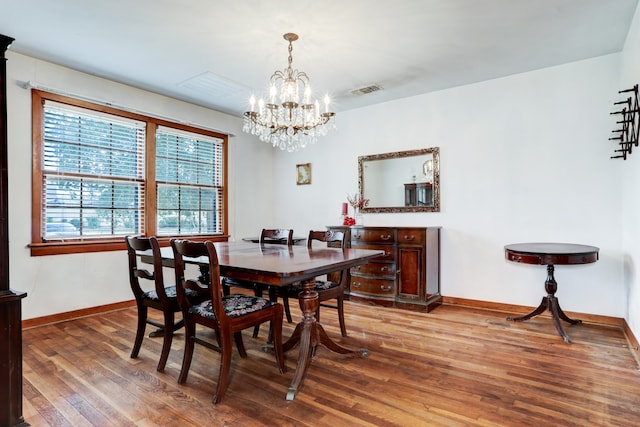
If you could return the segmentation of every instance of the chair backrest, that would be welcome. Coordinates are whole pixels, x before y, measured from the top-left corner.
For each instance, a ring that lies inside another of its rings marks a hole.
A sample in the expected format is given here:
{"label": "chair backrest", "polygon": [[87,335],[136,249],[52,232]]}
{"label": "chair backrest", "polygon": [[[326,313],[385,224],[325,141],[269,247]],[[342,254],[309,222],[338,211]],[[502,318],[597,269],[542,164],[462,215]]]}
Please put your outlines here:
{"label": "chair backrest", "polygon": [[[340,248],[344,249],[346,245],[346,232],[335,230],[330,230],[318,231],[310,230],[307,241],[307,248],[312,251],[313,241],[327,242],[327,246],[334,246],[329,243],[339,242]],[[339,272],[331,273],[327,275],[327,280],[344,285],[343,280],[346,281],[348,276],[343,269]]]}
{"label": "chair backrest", "polygon": [[[163,303],[168,304],[168,299],[165,290],[164,280],[162,268],[162,262],[159,243],[155,237],[151,237],[127,236],[125,239],[128,255],[130,285],[137,300],[143,299],[144,291],[140,283],[140,279],[148,280],[154,282],[154,287],[159,299]],[[150,253],[153,258],[153,272],[150,272],[138,265],[139,259],[141,255],[139,252],[143,252]]]}
{"label": "chair backrest", "polygon": [[263,229],[260,236],[260,243],[285,243],[289,246],[293,245],[293,229]]}
{"label": "chair backrest", "polygon": [[311,250],[314,241],[326,242],[327,243],[336,242],[340,242],[340,248],[344,248],[346,244],[346,235],[343,231],[333,230],[318,231],[310,230],[307,241],[307,247]]}
{"label": "chair backrest", "polygon": [[[214,313],[218,322],[228,319],[222,305],[222,291],[220,279],[220,268],[217,253],[214,245],[211,241],[199,242],[184,240],[172,239],[171,244],[174,256],[174,264],[178,302],[183,312],[187,312],[191,304],[186,294],[186,288],[201,295],[207,293],[211,300]],[[185,278],[186,264],[184,257],[191,258],[198,258],[203,257],[208,260],[208,269],[199,268],[202,275],[197,278]]]}

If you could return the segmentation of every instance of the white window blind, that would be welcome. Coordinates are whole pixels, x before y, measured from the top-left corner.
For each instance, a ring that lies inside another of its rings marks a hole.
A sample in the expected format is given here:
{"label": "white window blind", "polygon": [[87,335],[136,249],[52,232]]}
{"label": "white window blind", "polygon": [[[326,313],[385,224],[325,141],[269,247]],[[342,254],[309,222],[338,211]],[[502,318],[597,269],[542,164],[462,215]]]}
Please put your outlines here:
{"label": "white window blind", "polygon": [[42,235],[45,240],[97,238],[105,238],[141,233],[144,228],[144,202],[145,182],[144,178],[145,140],[145,123],[125,118],[46,100],[44,107],[44,133],[42,175],[43,184],[42,201]]}
{"label": "white window blind", "polygon": [[157,194],[157,227],[158,235],[208,235],[223,233],[223,140],[194,133],[186,132],[171,128],[159,126],[156,135],[156,172]]}

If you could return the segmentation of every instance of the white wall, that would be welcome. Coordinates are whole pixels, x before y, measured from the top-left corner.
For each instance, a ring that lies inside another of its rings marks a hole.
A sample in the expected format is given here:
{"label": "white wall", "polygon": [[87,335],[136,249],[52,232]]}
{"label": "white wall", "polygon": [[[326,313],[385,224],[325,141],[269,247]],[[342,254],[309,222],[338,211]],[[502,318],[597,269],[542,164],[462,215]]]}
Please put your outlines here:
{"label": "white wall", "polygon": [[[338,114],[337,131],[307,149],[294,154],[282,153],[276,158],[274,187],[279,189],[275,217],[301,234],[338,222],[342,202],[346,201],[345,194],[357,192],[357,156],[435,146],[440,146],[441,176],[441,213],[364,214],[365,225],[442,226],[442,294],[448,296],[521,305],[537,306],[544,294],[546,267],[510,263],[504,260],[503,245],[518,242],[543,241],[589,244],[600,248],[600,260],[595,264],[556,267],[557,295],[563,308],[572,311],[619,317],[626,316],[626,292],[623,276],[622,230],[621,217],[623,187],[621,169],[623,162],[610,160],[614,145],[608,138],[614,125],[610,113],[618,88],[620,54],[602,57],[386,103]],[[295,163],[312,162],[312,186],[295,186]]]}
{"label": "white wall", "polygon": [[[298,153],[281,152],[242,133],[240,119],[8,52],[8,106],[11,288],[29,292],[23,304],[24,319],[130,299],[124,252],[30,257],[27,245],[30,240],[31,125],[29,92],[15,85],[16,81],[34,80],[48,86],[161,115],[227,130],[238,135],[230,140],[230,231],[232,239],[255,234],[262,227],[293,227],[299,235],[337,223],[346,194],[357,192],[357,156],[439,145],[441,160],[442,212],[415,214],[365,214],[365,225],[442,226],[442,293],[448,296],[531,306],[537,305],[544,292],[545,267],[513,264],[504,260],[504,244],[529,241],[552,241],[590,244],[600,247],[600,261],[591,265],[557,267],[558,297],[565,310],[620,317],[626,316],[629,281],[622,280],[625,257],[622,247],[623,167],[631,164],[609,159],[614,145],[607,140],[614,125],[609,113],[617,94],[621,55],[611,55],[337,114],[338,130]],[[296,186],[296,163],[312,163],[312,185]]]}
{"label": "white wall", "polygon": [[[628,300],[628,314],[627,321],[635,336],[640,338],[640,278],[638,274],[638,266],[640,266],[640,219],[640,199],[638,195],[640,191],[640,152],[635,151],[620,166],[622,173],[620,184],[622,188],[623,206],[623,242],[622,246],[624,266],[624,287]],[[623,51],[620,83],[617,89],[628,89],[640,83],[640,8],[637,8]]]}
{"label": "white wall", "polygon": [[[27,246],[30,242],[31,211],[31,92],[18,86],[17,81],[34,81],[48,87],[138,110],[151,115],[157,115],[225,131],[235,134],[229,141],[229,232],[232,239],[257,233],[254,226],[257,214],[255,206],[271,206],[273,149],[265,144],[259,144],[241,131],[242,121],[238,118],[109,81],[8,51],[7,56],[9,195],[10,285],[12,289],[26,291],[28,295],[23,301],[23,318],[26,319],[132,299],[131,291],[128,282],[126,255],[124,251],[97,253],[32,257]],[[272,220],[272,210],[267,208],[260,210],[259,216],[268,222]]]}

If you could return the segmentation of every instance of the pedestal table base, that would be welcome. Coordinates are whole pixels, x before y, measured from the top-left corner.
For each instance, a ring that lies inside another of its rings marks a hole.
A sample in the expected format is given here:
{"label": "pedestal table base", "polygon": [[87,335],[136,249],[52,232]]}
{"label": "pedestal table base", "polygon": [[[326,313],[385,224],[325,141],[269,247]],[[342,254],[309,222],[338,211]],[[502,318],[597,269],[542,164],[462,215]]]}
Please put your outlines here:
{"label": "pedestal table base", "polygon": [[551,312],[555,327],[560,335],[567,344],[572,342],[564,330],[560,321],[561,319],[575,325],[581,323],[581,320],[573,319],[569,318],[563,311],[560,306],[557,297],[555,297],[555,293],[557,290],[557,284],[554,277],[554,265],[548,265],[547,268],[548,275],[545,283],[545,287],[547,294],[542,300],[539,306],[530,313],[519,317],[507,317],[507,320],[519,322],[520,321],[524,321],[542,313],[547,309]]}
{"label": "pedestal table base", "polygon": [[282,345],[285,352],[290,350],[297,345],[300,347],[296,369],[294,376],[290,385],[286,396],[286,400],[294,400],[296,394],[301,386],[312,358],[315,355],[316,349],[319,344],[336,353],[359,356],[368,356],[370,352],[366,349],[352,349],[341,346],[332,340],[327,334],[321,324],[317,322],[315,315],[319,303],[318,294],[314,290],[315,281],[311,280],[303,284],[303,290],[299,298],[300,307],[303,313],[303,318],[297,325],[291,337]]}

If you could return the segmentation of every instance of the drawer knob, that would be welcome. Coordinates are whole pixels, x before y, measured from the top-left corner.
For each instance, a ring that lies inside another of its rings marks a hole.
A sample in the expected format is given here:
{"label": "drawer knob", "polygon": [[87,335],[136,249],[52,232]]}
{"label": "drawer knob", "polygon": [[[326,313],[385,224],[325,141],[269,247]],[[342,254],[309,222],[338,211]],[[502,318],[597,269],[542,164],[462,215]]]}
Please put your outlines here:
{"label": "drawer knob", "polygon": [[404,239],[410,241],[415,240],[415,236],[412,236],[406,235],[405,234]]}
{"label": "drawer knob", "polygon": [[389,292],[391,290],[391,286],[386,286],[382,285],[381,284],[380,289],[385,292]]}
{"label": "drawer knob", "polygon": [[389,233],[388,235],[380,236],[381,240],[385,240],[386,241],[391,239],[392,237]]}
{"label": "drawer knob", "polygon": [[361,286],[359,282],[353,282],[352,284],[354,288],[360,288],[360,286]]}
{"label": "drawer knob", "polygon": [[380,270],[382,272],[386,272],[388,269],[388,267],[381,267]]}

